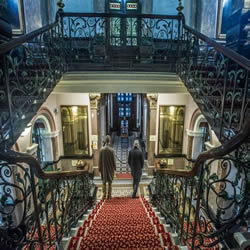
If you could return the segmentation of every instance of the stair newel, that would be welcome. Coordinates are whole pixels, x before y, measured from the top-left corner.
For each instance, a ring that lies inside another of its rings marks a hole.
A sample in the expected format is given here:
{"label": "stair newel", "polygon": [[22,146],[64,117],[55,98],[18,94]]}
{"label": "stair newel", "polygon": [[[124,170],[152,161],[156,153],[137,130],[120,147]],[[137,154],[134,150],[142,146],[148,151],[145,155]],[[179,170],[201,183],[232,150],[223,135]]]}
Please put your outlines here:
{"label": "stair newel", "polygon": [[199,179],[198,184],[196,189],[197,193],[197,199],[195,211],[195,217],[193,233],[192,238],[192,246],[191,244],[192,249],[195,249],[195,244],[197,229],[199,217],[200,209],[200,204],[203,194],[203,186],[204,168],[203,164],[202,162],[199,166],[200,169],[198,170],[199,174]]}
{"label": "stair newel", "polygon": [[184,240],[183,233],[184,228],[185,214],[186,209],[187,197],[187,191],[189,179],[187,178],[182,178],[182,183],[184,183],[185,188],[183,200],[182,208],[184,209],[182,211],[183,215],[182,213],[181,224],[181,235],[180,233],[181,244],[185,243],[182,241]]}
{"label": "stair newel", "polygon": [[39,210],[38,205],[37,188],[35,182],[35,178],[33,170],[34,165],[33,168],[31,165],[30,170],[30,175],[31,185],[34,208],[34,211],[36,224],[38,235],[38,239],[40,246],[42,250],[44,249],[43,246],[43,239],[41,229],[40,216],[40,212],[39,214],[40,208]]}
{"label": "stair newel", "polygon": [[229,65],[228,63],[229,59],[226,59],[224,73],[224,80],[222,96],[221,103],[221,108],[220,119],[219,138],[222,139],[223,135],[223,130],[224,126],[223,122],[224,116],[225,98],[226,96],[228,76],[228,65]]}

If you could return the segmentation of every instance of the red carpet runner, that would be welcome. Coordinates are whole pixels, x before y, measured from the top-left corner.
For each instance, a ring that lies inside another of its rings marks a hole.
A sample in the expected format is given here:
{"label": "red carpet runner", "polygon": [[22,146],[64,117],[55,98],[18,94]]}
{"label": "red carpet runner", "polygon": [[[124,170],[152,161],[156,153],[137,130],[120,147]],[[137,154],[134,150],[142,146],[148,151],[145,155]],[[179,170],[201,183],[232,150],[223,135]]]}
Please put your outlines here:
{"label": "red carpet runner", "polygon": [[132,175],[129,173],[118,173],[117,175],[116,173],[116,178],[119,179],[132,179]]}
{"label": "red carpet runner", "polygon": [[110,200],[101,200],[93,210],[92,212],[84,222],[83,226],[79,228],[77,235],[71,238],[68,248],[68,250],[73,250],[77,249],[81,250],[86,249],[143,249],[163,249],[167,246],[169,250],[178,250],[178,246],[173,246],[170,235],[166,232],[164,227],[160,222],[158,217],[156,216],[148,202],[143,198],[138,199],[126,198],[114,198]]}

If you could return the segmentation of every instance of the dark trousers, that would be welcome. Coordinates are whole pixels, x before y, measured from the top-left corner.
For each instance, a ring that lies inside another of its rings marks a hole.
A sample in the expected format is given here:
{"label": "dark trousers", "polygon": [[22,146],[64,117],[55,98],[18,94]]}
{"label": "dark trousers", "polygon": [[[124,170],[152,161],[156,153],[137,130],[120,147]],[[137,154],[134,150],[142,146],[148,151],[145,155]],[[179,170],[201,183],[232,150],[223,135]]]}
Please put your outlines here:
{"label": "dark trousers", "polygon": [[133,191],[132,198],[135,198],[136,196],[137,191],[139,186],[140,178],[133,178]]}

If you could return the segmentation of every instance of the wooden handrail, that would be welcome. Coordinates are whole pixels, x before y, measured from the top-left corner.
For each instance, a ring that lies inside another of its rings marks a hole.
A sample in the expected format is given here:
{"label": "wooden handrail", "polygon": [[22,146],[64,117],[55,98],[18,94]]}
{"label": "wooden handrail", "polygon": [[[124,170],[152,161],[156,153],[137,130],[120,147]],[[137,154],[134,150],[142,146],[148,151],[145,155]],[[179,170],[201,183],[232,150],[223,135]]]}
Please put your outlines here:
{"label": "wooden handrail", "polygon": [[218,51],[225,55],[227,57],[239,64],[241,66],[249,71],[250,71],[250,60],[236,52],[231,49],[221,45],[215,41],[209,38],[203,34],[184,24],[184,29],[185,29],[196,36],[197,37],[208,44],[213,47]]}
{"label": "wooden handrail", "polygon": [[179,15],[161,15],[143,14],[127,14],[109,13],[78,13],[68,12],[64,12],[60,14],[63,17],[116,17],[127,18],[125,17],[132,18],[150,18],[169,19],[175,19],[180,20],[183,18]]}
{"label": "wooden handrail", "polygon": [[65,171],[54,171],[44,172],[41,167],[37,160],[35,158],[28,154],[11,151],[7,151],[6,153],[0,153],[0,158],[2,161],[6,161],[10,164],[24,163],[29,164],[33,171],[36,176],[37,177],[43,179],[56,179],[66,177],[75,177],[85,175],[89,172],[87,170],[83,170]]}
{"label": "wooden handrail", "polygon": [[207,160],[212,159],[219,159],[219,158],[228,154],[239,147],[250,135],[250,119],[248,119],[244,124],[240,132],[231,139],[220,146],[212,149],[208,151],[201,153],[196,160],[194,166],[191,170],[178,170],[162,169],[158,169],[157,171],[158,173],[162,173],[167,175],[171,175],[190,178],[195,176],[197,172],[201,167],[201,163],[202,163]]}
{"label": "wooden handrail", "polygon": [[45,32],[56,26],[59,23],[55,22],[46,26],[31,32],[25,35],[23,35],[18,38],[14,39],[9,42],[4,43],[0,45],[0,55],[1,55],[22,44],[28,41]]}

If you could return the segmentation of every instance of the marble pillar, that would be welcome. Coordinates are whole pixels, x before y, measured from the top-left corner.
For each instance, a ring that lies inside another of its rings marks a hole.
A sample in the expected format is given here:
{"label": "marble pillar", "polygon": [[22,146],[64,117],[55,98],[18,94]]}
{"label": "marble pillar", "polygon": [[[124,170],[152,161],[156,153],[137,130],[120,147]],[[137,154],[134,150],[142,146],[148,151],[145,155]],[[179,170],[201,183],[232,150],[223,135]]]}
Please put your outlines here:
{"label": "marble pillar", "polygon": [[[59,130],[56,131],[46,132],[42,134],[42,141],[44,153],[46,157],[45,161],[54,161],[58,160],[59,157],[58,152],[59,147],[58,146],[58,142]],[[55,171],[58,170],[57,168],[61,169],[60,168],[58,165],[55,165],[53,170]]]}
{"label": "marble pillar", "polygon": [[98,135],[99,135],[98,124],[99,124],[98,120],[98,105],[100,97],[100,94],[89,94],[90,101],[91,115],[91,126],[92,136],[91,140],[93,153],[93,166],[98,166],[99,154],[99,144],[100,146]]}
{"label": "marble pillar", "polygon": [[149,136],[147,146],[148,144],[148,163],[149,167],[152,166],[154,166],[155,156],[154,158],[156,143],[156,127],[157,111],[157,107],[158,95],[156,94],[147,94],[147,98],[149,103],[149,122],[148,120],[149,127],[148,125],[149,132]]}

